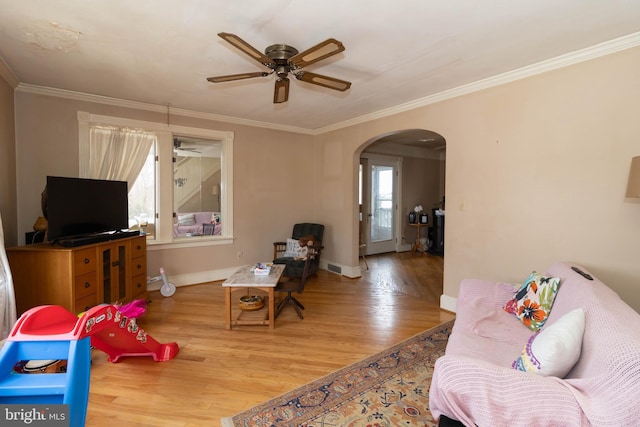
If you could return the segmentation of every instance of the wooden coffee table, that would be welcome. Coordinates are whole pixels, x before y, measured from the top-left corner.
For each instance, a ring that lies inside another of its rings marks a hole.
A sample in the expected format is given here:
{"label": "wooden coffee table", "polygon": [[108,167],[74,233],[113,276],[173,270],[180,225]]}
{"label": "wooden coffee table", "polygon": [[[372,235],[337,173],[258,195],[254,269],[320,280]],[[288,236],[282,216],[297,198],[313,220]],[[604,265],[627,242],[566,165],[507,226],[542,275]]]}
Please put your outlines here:
{"label": "wooden coffee table", "polygon": [[[241,267],[226,280],[221,284],[225,289],[225,317],[226,329],[231,329],[233,325],[268,325],[272,330],[275,325],[275,305],[274,290],[286,266],[274,264],[271,268],[270,274],[263,276],[254,274],[253,269],[256,265],[248,265]],[[251,289],[257,289],[267,293],[265,304],[268,308],[252,311],[241,311],[240,315],[236,319],[232,319],[232,292],[240,289],[245,289],[248,294]]]}

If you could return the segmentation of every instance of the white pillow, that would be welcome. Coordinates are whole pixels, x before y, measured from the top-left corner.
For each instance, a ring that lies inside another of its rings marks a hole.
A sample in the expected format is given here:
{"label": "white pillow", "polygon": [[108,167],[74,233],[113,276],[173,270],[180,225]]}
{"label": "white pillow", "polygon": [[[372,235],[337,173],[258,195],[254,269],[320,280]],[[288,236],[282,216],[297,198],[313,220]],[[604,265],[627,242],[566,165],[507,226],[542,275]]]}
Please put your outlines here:
{"label": "white pillow", "polygon": [[512,367],[518,370],[534,373],[544,376],[552,376],[563,378],[568,374],[580,357],[585,324],[585,312],[579,308],[564,315],[554,323],[543,328],[529,339],[520,357],[513,362]]}
{"label": "white pillow", "polygon": [[178,225],[181,226],[190,226],[195,225],[195,215],[194,213],[191,213],[187,214],[178,214]]}
{"label": "white pillow", "polygon": [[287,238],[286,250],[283,256],[284,257],[297,257],[300,249],[299,241],[296,239]]}

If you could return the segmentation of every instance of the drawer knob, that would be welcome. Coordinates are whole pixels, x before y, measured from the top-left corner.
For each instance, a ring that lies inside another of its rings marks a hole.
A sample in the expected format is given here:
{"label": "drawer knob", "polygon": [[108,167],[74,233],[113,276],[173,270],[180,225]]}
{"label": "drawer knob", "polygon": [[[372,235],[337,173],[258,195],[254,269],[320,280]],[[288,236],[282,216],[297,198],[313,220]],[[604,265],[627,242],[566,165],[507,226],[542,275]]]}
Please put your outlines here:
{"label": "drawer knob", "polygon": [[90,288],[91,284],[89,282],[85,282],[84,287],[86,288]]}
{"label": "drawer knob", "polygon": [[142,249],[141,245],[138,245],[136,246],[137,250],[141,250]]}
{"label": "drawer knob", "polygon": [[142,286],[142,284],[138,282],[137,284],[137,288],[141,288]]}
{"label": "drawer knob", "polygon": [[137,264],[137,269],[141,269],[142,267],[142,265],[141,264]]}
{"label": "drawer knob", "polygon": [[84,264],[89,264],[90,262],[91,261],[87,258],[84,258]]}

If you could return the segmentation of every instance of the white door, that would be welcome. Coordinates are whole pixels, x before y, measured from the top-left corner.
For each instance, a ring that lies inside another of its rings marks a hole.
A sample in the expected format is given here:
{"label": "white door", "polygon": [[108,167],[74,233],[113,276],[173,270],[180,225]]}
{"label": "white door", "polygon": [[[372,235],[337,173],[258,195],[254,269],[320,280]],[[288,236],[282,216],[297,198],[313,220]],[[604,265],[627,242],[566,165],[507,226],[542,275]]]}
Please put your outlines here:
{"label": "white door", "polygon": [[364,210],[366,254],[375,254],[396,251],[397,247],[396,225],[397,205],[398,162],[396,160],[371,157],[365,163],[367,167],[366,179],[364,176],[365,191],[363,191],[364,198],[363,203]]}

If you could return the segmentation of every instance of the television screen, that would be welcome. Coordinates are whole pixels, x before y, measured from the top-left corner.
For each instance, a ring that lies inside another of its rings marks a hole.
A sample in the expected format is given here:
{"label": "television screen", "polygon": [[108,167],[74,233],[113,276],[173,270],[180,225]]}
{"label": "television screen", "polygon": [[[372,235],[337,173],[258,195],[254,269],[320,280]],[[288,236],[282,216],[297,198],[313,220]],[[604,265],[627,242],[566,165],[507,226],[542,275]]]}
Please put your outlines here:
{"label": "television screen", "polygon": [[128,228],[128,186],[126,181],[117,181],[48,176],[46,190],[46,206],[48,225],[48,239],[53,241],[74,236],[124,230]]}

